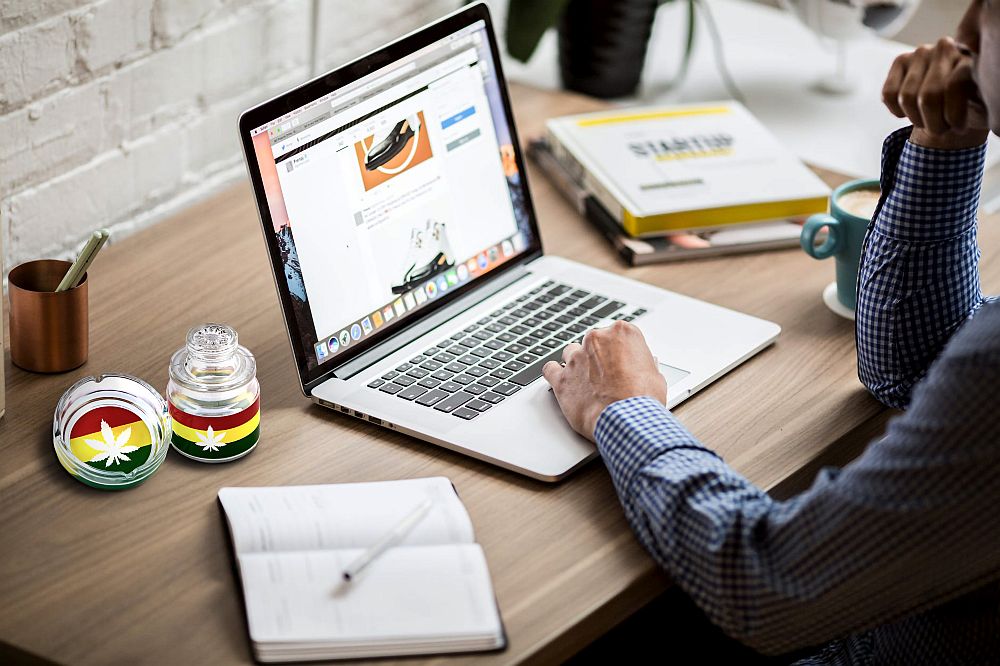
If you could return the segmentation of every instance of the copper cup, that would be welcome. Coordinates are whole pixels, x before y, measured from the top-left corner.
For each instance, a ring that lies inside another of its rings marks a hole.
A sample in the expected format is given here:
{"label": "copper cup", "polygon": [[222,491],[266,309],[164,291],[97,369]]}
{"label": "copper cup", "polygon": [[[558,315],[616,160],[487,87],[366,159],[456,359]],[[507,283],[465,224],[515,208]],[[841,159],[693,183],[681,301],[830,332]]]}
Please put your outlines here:
{"label": "copper cup", "polygon": [[88,311],[88,279],[86,274],[76,287],[58,293],[54,291],[71,265],[69,261],[51,260],[37,260],[24,263],[12,269],[8,276],[11,359],[14,364],[26,370],[44,373],[64,372],[80,366],[87,361],[89,344]]}

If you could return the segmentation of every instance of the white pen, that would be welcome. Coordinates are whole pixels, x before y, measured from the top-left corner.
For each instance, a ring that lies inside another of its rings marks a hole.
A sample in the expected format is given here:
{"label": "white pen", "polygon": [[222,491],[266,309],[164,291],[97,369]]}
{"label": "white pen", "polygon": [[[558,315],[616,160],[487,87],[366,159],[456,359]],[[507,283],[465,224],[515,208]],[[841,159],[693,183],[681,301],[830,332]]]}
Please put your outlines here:
{"label": "white pen", "polygon": [[426,498],[414,510],[405,517],[384,536],[347,566],[343,572],[343,581],[349,582],[354,578],[375,559],[390,547],[402,539],[427,515],[433,504],[432,499]]}

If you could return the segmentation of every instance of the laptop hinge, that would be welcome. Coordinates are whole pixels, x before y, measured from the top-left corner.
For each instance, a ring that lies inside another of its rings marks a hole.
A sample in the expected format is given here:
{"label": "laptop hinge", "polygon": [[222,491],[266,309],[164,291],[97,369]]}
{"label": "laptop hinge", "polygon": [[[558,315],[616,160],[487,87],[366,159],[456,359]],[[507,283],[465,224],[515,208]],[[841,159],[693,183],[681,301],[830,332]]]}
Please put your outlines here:
{"label": "laptop hinge", "polygon": [[404,346],[506,288],[515,282],[524,278],[530,274],[526,266],[522,265],[509,271],[468,294],[399,332],[391,338],[334,369],[332,376],[342,379],[347,379],[385,358]]}

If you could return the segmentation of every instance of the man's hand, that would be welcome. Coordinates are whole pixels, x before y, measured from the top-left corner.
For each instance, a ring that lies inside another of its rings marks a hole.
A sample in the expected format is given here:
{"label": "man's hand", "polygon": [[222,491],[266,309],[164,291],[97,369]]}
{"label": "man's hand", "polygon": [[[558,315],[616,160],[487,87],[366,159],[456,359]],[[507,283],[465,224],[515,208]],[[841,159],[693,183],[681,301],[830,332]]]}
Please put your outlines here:
{"label": "man's hand", "polygon": [[988,132],[988,116],[973,76],[975,63],[970,51],[950,38],[943,38],[932,46],[920,46],[915,51],[896,57],[883,88],[882,99],[889,110],[898,117],[907,118],[913,123],[914,129],[910,139],[915,144],[932,148],[956,149],[980,146],[985,142]]}
{"label": "man's hand", "polygon": [[618,320],[610,327],[591,331],[584,337],[583,344],[569,344],[563,352],[563,366],[553,360],[544,366],[543,374],[552,387],[561,409],[574,430],[589,439],[593,439],[597,420],[603,410],[612,403],[629,397],[649,396],[666,405],[667,395],[666,382],[639,329],[634,325]]}

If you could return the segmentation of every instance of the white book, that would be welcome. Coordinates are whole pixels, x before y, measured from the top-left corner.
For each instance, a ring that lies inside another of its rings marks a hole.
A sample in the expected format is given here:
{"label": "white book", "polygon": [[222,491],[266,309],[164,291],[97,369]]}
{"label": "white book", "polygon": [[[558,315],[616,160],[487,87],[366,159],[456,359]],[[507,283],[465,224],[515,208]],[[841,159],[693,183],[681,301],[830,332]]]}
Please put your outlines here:
{"label": "white book", "polygon": [[[399,481],[331,485],[220,489],[219,498],[227,518],[244,591],[250,637],[257,659],[265,662],[334,659],[489,650],[503,648],[506,642],[484,553],[476,541],[469,516],[448,478],[436,477]],[[382,554],[348,584],[341,578],[346,565],[383,537],[427,498],[433,500],[429,512],[394,546]]]}
{"label": "white book", "polygon": [[778,141],[742,104],[730,101],[686,105],[624,109],[555,118],[547,121],[547,140],[556,158],[579,185],[592,195],[631,236],[660,235],[675,231],[717,229],[728,225],[803,216],[826,211],[830,189]]}

